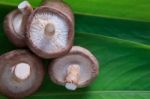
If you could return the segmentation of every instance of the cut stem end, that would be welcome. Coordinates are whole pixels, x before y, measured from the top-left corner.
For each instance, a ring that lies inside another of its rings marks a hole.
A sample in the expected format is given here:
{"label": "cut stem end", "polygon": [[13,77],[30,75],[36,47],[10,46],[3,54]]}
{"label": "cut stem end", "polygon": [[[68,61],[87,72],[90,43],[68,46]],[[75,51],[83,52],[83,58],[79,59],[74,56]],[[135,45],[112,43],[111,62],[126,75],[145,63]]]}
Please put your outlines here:
{"label": "cut stem end", "polygon": [[15,77],[16,77],[21,80],[23,80],[27,79],[30,75],[31,69],[30,71],[30,66],[28,64],[24,63],[20,63],[18,64],[12,68],[12,72],[14,73]]}
{"label": "cut stem end", "polygon": [[45,34],[46,36],[51,37],[55,34],[55,28],[53,24],[49,23],[48,23],[45,28]]}
{"label": "cut stem end", "polygon": [[74,89],[75,91],[77,87],[78,86],[72,83],[66,83],[65,85],[66,89],[74,91]]}

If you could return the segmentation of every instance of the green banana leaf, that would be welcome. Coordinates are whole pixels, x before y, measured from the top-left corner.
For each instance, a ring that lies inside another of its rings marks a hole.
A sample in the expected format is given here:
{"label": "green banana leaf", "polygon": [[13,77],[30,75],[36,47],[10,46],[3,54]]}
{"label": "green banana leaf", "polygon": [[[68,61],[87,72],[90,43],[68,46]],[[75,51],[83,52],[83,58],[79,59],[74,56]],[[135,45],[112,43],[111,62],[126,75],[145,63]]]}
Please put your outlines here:
{"label": "green banana leaf", "polygon": [[[79,0],[81,1],[75,0],[63,0],[66,2],[72,7],[75,13],[94,16],[100,16],[113,18],[130,19],[135,20],[150,21],[150,15],[149,11],[150,9],[150,5],[149,0],[116,0],[115,1],[111,0]],[[0,0],[0,4],[7,5],[15,6],[20,2],[22,2],[19,0]],[[27,0],[30,1],[33,6],[35,7],[39,5],[42,0]]]}
{"label": "green banana leaf", "polygon": [[[76,98],[83,99],[150,99],[150,21],[150,15],[149,11],[150,7],[150,1],[146,0],[114,0],[116,1],[110,0],[64,0],[72,7],[75,14],[75,29],[76,31],[74,44],[77,45],[82,46],[88,49],[96,56],[100,63],[100,73],[96,80],[89,86],[72,92],[67,90],[62,86],[58,86],[51,82],[47,74],[45,78],[44,82],[38,92],[26,98],[27,99],[62,99],[78,99]],[[0,0],[0,54],[16,49],[13,45],[7,38],[4,33],[3,28],[3,22],[4,18],[11,10],[16,8],[20,0]],[[34,7],[38,6],[40,4],[41,0],[29,0]],[[5,97],[0,95],[0,99],[8,99]]]}

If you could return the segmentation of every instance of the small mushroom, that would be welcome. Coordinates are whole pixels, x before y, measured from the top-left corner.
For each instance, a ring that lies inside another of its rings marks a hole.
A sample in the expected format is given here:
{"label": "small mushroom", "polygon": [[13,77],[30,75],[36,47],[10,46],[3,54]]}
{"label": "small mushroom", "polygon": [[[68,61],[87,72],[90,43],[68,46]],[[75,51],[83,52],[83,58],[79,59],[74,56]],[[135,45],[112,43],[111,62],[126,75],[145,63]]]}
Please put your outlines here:
{"label": "small mushroom", "polygon": [[73,14],[69,6],[66,4],[61,0],[45,0],[43,4],[33,12],[28,21],[27,32],[27,43],[29,48],[37,55],[43,58],[55,58],[66,54],[67,53],[68,53],[72,46],[74,35],[74,21]]}
{"label": "small mushroom", "polygon": [[78,46],[74,46],[67,55],[63,56],[52,61],[52,62],[49,66],[49,75],[52,81],[57,84],[65,86],[68,90],[76,90],[78,88],[85,87],[89,85],[96,77],[98,74],[99,70],[98,63],[96,59],[92,54],[92,53],[88,51],[88,50]]}
{"label": "small mushroom", "polygon": [[44,69],[41,60],[34,55],[28,51],[24,50],[16,50],[9,52],[0,56],[0,92],[5,95],[11,98],[16,98],[14,99],[22,98],[26,96],[28,96],[32,94],[39,88],[43,81],[44,75]]}
{"label": "small mushroom", "polygon": [[4,30],[7,36],[13,44],[17,46],[18,47],[24,47],[26,46],[25,37],[25,32],[27,20],[29,16],[33,11],[32,7],[31,6],[27,1],[25,1],[21,2],[18,6],[18,9],[15,10],[9,13],[6,17],[4,21]]}

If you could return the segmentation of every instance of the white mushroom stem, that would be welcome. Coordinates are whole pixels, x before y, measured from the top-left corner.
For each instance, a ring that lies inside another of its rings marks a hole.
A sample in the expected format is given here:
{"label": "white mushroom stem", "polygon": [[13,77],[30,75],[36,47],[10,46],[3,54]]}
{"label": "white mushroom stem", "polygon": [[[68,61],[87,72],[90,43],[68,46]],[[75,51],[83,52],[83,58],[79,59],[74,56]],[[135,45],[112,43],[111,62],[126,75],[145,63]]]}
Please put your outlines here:
{"label": "white mushroom stem", "polygon": [[33,11],[33,9],[31,5],[30,5],[28,1],[25,1],[21,2],[18,6],[18,8],[22,14],[22,20],[20,28],[21,27],[20,31],[21,30],[20,32],[24,33],[25,31],[25,26],[24,26],[26,23],[29,16]]}
{"label": "white mushroom stem", "polygon": [[22,2],[18,5],[18,9],[22,12],[23,15],[27,15],[32,13],[33,12],[33,8],[32,7],[28,1],[24,1]]}
{"label": "white mushroom stem", "polygon": [[69,90],[76,90],[77,86],[80,76],[80,66],[77,64],[73,64],[69,66],[67,70],[66,83],[65,87]]}
{"label": "white mushroom stem", "polygon": [[21,80],[25,80],[26,79],[30,76],[31,70],[30,69],[30,65],[26,63],[20,63],[18,64],[12,68],[12,72],[14,73],[15,77],[16,77]]}

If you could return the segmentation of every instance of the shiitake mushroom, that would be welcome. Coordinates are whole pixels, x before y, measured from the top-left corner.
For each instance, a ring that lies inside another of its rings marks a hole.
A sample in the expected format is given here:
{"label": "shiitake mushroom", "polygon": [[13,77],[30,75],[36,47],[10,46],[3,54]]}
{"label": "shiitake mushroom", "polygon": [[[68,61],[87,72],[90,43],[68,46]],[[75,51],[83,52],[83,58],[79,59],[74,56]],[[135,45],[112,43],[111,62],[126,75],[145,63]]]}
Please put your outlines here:
{"label": "shiitake mushroom", "polygon": [[32,94],[39,88],[42,83],[44,77],[45,71],[41,61],[38,57],[34,55],[30,52],[26,50],[14,50],[0,56],[0,92],[5,95],[12,98],[20,98],[31,95]]}
{"label": "shiitake mushroom", "polygon": [[22,47],[26,47],[26,40],[25,38],[26,26],[29,15],[33,12],[32,6],[28,3],[30,2],[25,1],[21,2],[18,6],[18,9],[14,10],[8,14],[5,18],[4,23],[4,29],[5,33],[10,41],[16,46],[21,48]]}
{"label": "shiitake mushroom", "polygon": [[49,75],[52,81],[57,84],[65,86],[68,90],[77,90],[75,89],[80,88],[88,86],[97,76],[99,72],[99,66],[98,62],[96,58],[91,52],[84,48],[77,46],[73,46],[69,53],[68,54],[53,60],[51,64],[49,66]]}
{"label": "shiitake mushroom", "polygon": [[[10,40],[18,47],[23,47],[27,44],[31,51],[37,55],[42,58],[56,58],[49,66],[49,74],[52,81],[57,84],[65,86],[69,90],[75,90],[78,88],[86,87],[95,79],[99,72],[98,62],[95,56],[91,52],[84,48],[77,46],[72,47],[74,36],[74,17],[72,12],[69,6],[61,0],[44,0],[43,4],[38,8],[33,11],[32,7],[28,3],[27,1],[23,2],[18,6],[19,10],[16,10],[7,15],[4,24],[5,31]],[[19,98],[30,95],[36,91],[40,86],[42,82],[44,75],[44,71],[42,65],[41,60],[32,54],[28,51],[24,50],[15,50],[0,56],[0,90],[4,95],[15,98]]]}
{"label": "shiitake mushroom", "polygon": [[28,20],[27,31],[27,44],[30,49],[37,55],[43,58],[56,58],[66,54],[67,53],[68,53],[72,46],[73,41],[74,37],[74,17],[72,12],[69,6],[61,0],[44,0],[44,2],[41,6],[34,10],[34,11],[30,16]]}

